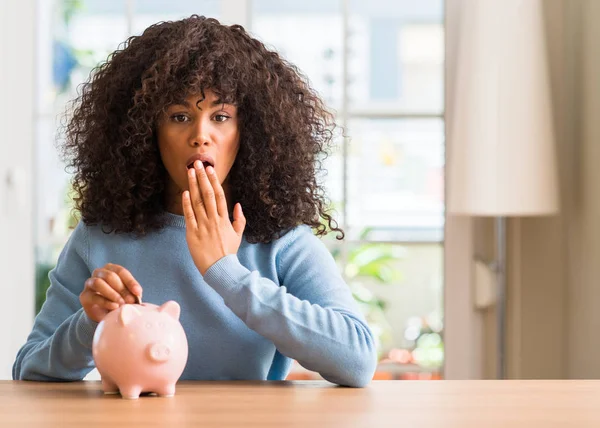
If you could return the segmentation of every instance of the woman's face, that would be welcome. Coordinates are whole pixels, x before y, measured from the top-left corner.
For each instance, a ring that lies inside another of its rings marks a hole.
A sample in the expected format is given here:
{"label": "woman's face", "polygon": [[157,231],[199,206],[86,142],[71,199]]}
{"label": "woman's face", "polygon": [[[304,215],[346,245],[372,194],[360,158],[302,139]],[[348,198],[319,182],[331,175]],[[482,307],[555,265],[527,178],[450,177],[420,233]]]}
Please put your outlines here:
{"label": "woman's face", "polygon": [[239,129],[236,105],[224,104],[212,90],[206,89],[203,94],[193,95],[181,101],[168,107],[166,113],[157,126],[157,137],[161,158],[170,178],[167,184],[167,190],[171,195],[178,194],[188,189],[187,169],[194,160],[198,159],[203,162],[205,166],[211,164],[215,170],[221,184],[225,181],[234,162],[239,149]]}

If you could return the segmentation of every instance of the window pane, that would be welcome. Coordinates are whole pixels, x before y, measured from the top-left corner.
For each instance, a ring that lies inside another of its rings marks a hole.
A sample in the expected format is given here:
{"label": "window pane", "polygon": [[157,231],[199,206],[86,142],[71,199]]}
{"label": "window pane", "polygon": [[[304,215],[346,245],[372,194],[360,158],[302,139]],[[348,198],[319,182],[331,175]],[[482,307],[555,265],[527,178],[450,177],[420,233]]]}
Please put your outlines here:
{"label": "window pane", "polygon": [[75,64],[71,76],[71,84],[69,90],[63,93],[64,97],[59,97],[59,102],[63,103],[74,97],[77,84],[86,80],[92,68],[106,59],[109,54],[113,51],[128,37],[125,2],[121,0],[102,1],[98,0],[84,0],[80,2],[62,2],[66,13],[62,16],[68,19],[63,19],[56,22],[55,35],[64,45],[64,49],[74,55]]}
{"label": "window pane", "polygon": [[338,108],[341,103],[342,91],[342,25],[341,4],[339,0],[328,0],[304,2],[297,1],[253,0],[251,4],[252,10],[252,33],[264,43],[280,52],[285,58],[295,64],[309,79],[328,105],[333,108]]}
{"label": "window pane", "polygon": [[202,15],[219,19],[220,11],[220,0],[145,0],[145,1],[135,1],[133,21],[133,34],[140,34],[149,26],[161,21],[167,21],[180,19],[188,17],[193,14]]}
{"label": "window pane", "polygon": [[444,53],[443,2],[439,0],[423,0],[418,2],[410,0],[378,0],[366,2],[352,0],[349,21],[350,34],[349,71],[349,102],[353,111],[361,112],[394,110],[401,111],[442,113],[443,109],[443,71]]}
{"label": "window pane", "polygon": [[439,241],[442,237],[444,218],[444,129],[442,119],[356,119],[349,122],[349,132],[351,136],[348,164],[348,222],[350,235],[355,238],[364,233],[364,228],[373,228],[369,235],[369,239]]}

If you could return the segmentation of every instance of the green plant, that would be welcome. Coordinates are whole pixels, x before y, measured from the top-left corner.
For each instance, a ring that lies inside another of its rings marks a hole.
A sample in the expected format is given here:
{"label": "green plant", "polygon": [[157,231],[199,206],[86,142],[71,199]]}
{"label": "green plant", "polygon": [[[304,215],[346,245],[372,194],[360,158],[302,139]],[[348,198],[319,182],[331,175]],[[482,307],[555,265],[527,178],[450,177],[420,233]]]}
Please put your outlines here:
{"label": "green plant", "polygon": [[438,369],[443,365],[444,355],[444,345],[442,335],[443,324],[440,318],[431,313],[429,317],[414,317],[408,320],[407,327],[405,331],[405,338],[409,339],[412,343],[412,355],[415,363],[422,367],[429,369]]}
{"label": "green plant", "polygon": [[49,287],[50,286],[49,273],[54,267],[54,265],[49,263],[41,263],[36,265],[36,277],[35,300],[35,313],[38,314],[46,298],[46,294]]}
{"label": "green plant", "polygon": [[75,14],[85,9],[83,0],[63,0],[62,5],[62,15],[64,24],[67,26],[70,24],[71,20]]}

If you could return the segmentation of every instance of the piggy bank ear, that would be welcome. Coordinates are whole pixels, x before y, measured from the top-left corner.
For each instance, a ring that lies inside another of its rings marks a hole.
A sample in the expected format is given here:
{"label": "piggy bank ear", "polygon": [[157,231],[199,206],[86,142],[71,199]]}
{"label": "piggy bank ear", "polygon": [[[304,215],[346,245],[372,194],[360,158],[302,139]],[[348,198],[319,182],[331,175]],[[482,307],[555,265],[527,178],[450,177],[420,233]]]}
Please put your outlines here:
{"label": "piggy bank ear", "polygon": [[129,304],[123,306],[120,314],[119,315],[119,320],[123,326],[127,326],[129,324],[137,317],[142,315],[140,311],[134,306]]}
{"label": "piggy bank ear", "polygon": [[179,320],[180,314],[180,307],[178,303],[174,301],[167,301],[167,302],[160,306],[158,309],[159,312],[164,312],[171,316],[176,320]]}

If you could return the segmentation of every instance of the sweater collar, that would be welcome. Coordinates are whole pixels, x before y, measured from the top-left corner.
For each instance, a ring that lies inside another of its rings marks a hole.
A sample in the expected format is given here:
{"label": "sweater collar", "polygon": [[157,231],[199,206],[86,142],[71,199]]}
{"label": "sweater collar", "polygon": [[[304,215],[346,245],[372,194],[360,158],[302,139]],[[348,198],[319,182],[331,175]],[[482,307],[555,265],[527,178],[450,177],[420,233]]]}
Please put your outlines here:
{"label": "sweater collar", "polygon": [[165,220],[165,224],[171,226],[182,228],[185,228],[185,220],[184,216],[175,214],[166,211],[162,213]]}

